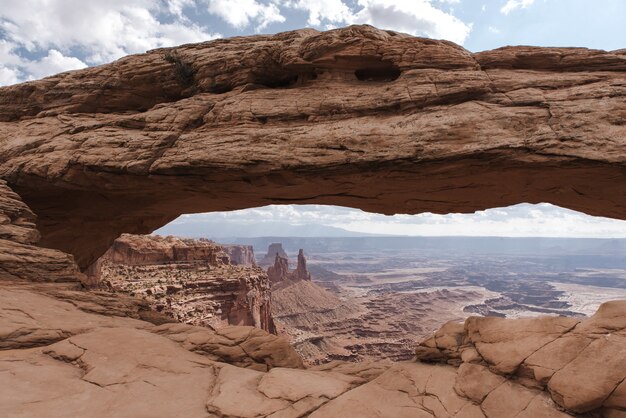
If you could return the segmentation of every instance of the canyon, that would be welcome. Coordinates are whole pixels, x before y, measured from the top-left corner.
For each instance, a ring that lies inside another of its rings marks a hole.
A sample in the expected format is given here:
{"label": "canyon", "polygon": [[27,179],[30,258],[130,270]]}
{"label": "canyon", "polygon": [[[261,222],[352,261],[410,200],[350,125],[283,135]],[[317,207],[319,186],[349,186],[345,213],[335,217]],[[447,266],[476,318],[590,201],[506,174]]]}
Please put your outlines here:
{"label": "canyon", "polygon": [[[424,39],[363,25],[322,32],[308,29],[277,34],[217,40],[126,57],[112,63],[0,89],[0,416],[37,416],[340,417],[547,417],[586,416],[623,417],[626,412],[626,301],[604,302],[591,317],[555,316],[516,319],[475,316],[447,323],[415,347],[415,360],[390,363],[337,361],[307,366],[286,339],[254,327],[229,325],[223,317],[217,329],[174,321],[142,290],[147,299],[92,288],[91,267],[123,233],[147,234],[181,214],[259,206],[271,203],[312,203],[344,205],[383,213],[464,212],[522,202],[549,202],[595,215],[625,218],[626,52],[565,48],[509,47],[473,54],[450,42]],[[214,265],[201,261],[217,283],[227,277],[234,294],[259,285],[229,274],[254,265],[233,266],[227,253],[208,242],[202,252]],[[263,291],[253,291],[256,302],[235,306],[233,322],[251,321],[247,312],[263,305]],[[151,287],[167,295],[167,288],[149,267],[131,264],[121,275],[143,274],[157,278]],[[507,311],[512,302],[475,304],[483,311]],[[195,257],[180,243],[184,263],[172,263],[179,273]],[[122,245],[119,253],[140,263],[150,262],[151,257],[138,257]],[[510,287],[510,301],[524,306],[530,302]],[[308,280],[296,280],[298,287],[314,283]]]}

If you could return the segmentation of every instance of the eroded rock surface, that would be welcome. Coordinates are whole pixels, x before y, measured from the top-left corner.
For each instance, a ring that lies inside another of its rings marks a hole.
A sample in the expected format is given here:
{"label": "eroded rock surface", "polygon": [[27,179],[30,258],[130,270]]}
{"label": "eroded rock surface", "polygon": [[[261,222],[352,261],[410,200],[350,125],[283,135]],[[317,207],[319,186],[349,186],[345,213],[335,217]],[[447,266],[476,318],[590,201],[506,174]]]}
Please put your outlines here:
{"label": "eroded rock surface", "polygon": [[324,32],[308,29],[278,34],[227,39],[152,51],[99,66],[0,89],[0,174],[37,214],[42,245],[71,253],[83,270],[104,253],[121,233],[149,233],[183,213],[236,209],[284,202],[344,205],[381,213],[466,212],[524,202],[547,202],[592,214],[624,219],[625,215],[626,61],[624,50],[609,52],[576,48],[509,47],[473,54],[450,42],[418,38],[361,25]]}
{"label": "eroded rock surface", "polygon": [[35,225],[36,217],[32,211],[12,189],[8,186],[6,182],[0,179],[0,281],[7,280],[22,280],[46,282],[78,282],[84,279],[71,255],[56,250],[44,248],[36,245],[40,239],[40,234]]}
{"label": "eroded rock surface", "polygon": [[[273,286],[280,284],[282,282],[295,282],[303,280],[310,281],[311,279],[311,275],[307,269],[306,260],[303,249],[300,249],[297,258],[296,270],[290,271],[288,258],[285,253],[285,257],[281,256],[279,251],[272,251],[273,243],[268,251],[268,255],[275,252],[274,264],[268,267],[267,272],[268,277]],[[279,250],[283,250],[281,246]]]}
{"label": "eroded rock surface", "polygon": [[[441,362],[456,365],[460,364],[456,390],[478,402],[488,403],[493,408],[504,408],[500,404],[511,395],[504,393],[512,388],[527,394],[518,398],[521,406],[530,405],[539,390],[549,394],[551,398],[560,408],[573,413],[601,413],[607,416],[618,416],[624,413],[626,400],[622,385],[626,377],[626,301],[613,301],[602,304],[594,316],[584,320],[565,317],[546,317],[527,319],[513,319],[470,317],[463,324],[447,323],[431,338],[422,342],[416,351],[418,359],[428,362]],[[525,390],[513,384],[524,385]]]}
{"label": "eroded rock surface", "polygon": [[252,245],[244,245],[220,244],[224,251],[229,257],[230,263],[234,265],[251,266],[256,266],[256,262],[254,253]]}
{"label": "eroded rock surface", "polygon": [[155,310],[184,323],[218,328],[229,325],[250,325],[274,333],[274,326],[271,314],[270,282],[263,270],[255,266],[231,265],[230,258],[222,246],[210,240],[124,234],[114,242],[113,246],[90,269],[96,277],[93,281],[106,284],[110,289],[145,299]]}

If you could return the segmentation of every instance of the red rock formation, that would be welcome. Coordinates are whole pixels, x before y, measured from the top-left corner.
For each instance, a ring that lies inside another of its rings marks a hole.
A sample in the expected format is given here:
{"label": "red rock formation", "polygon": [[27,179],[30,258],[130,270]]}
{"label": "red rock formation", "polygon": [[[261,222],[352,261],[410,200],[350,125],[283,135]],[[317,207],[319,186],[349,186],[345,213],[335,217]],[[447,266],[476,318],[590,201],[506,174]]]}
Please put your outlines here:
{"label": "red rock formation", "polygon": [[256,266],[256,262],[253,247],[249,245],[237,245],[227,244],[229,245],[220,244],[223,250],[229,257],[230,263],[234,265],[251,266]]}
{"label": "red rock formation", "polygon": [[[501,320],[471,318],[463,325],[447,325],[417,351],[420,357],[452,364],[399,363],[370,381],[342,373],[274,368],[265,373],[216,362],[212,356],[235,351],[254,360],[265,345],[254,336],[245,350],[237,339],[195,336],[193,329],[156,332],[152,324],[129,317],[136,309],[115,309],[120,318],[107,316],[107,300],[94,292],[79,292],[54,284],[5,285],[12,279],[64,281],[78,278],[71,253],[84,270],[102,255],[122,232],[148,233],[181,214],[288,202],[344,205],[382,213],[465,212],[523,202],[548,202],[595,215],[625,219],[626,144],[626,52],[563,48],[513,47],[473,54],[453,44],[359,26],[323,32],[304,30],[269,36],[243,37],[152,51],[101,66],[0,89],[0,171],[1,239],[0,340],[4,345],[0,351],[0,415],[38,416],[228,416],[395,417],[408,416],[507,417],[564,417],[566,410],[616,418],[626,409],[624,303],[605,304],[593,318],[576,324],[571,319]],[[36,246],[35,216],[42,239]],[[66,301],[45,293],[65,293]]]}
{"label": "red rock formation", "polygon": [[[459,366],[455,390],[463,396],[482,404],[483,411],[490,416],[515,415],[513,407],[521,410],[538,397],[545,399],[550,397],[560,407],[572,413],[594,413],[590,416],[620,416],[626,403],[626,366],[626,301],[613,301],[602,304],[592,317],[582,320],[565,317],[547,317],[523,319],[508,319],[489,317],[469,317],[464,324],[452,323],[446,324],[430,338],[421,343],[416,352],[418,360],[429,362],[442,362]],[[516,396],[520,406],[515,406],[506,400]]]}
{"label": "red rock formation", "polygon": [[272,284],[278,283],[289,279],[288,259],[282,257],[278,254],[275,255],[275,261],[273,266],[268,267],[267,274],[269,279]]}
{"label": "red rock formation", "polygon": [[171,262],[203,262],[208,265],[215,266],[229,264],[229,258],[221,246],[207,239],[192,239],[169,236],[165,237],[155,236],[146,236],[127,234],[123,234],[114,241],[110,249],[103,255],[102,259],[121,264],[130,265],[163,264]]}
{"label": "red rock formation", "polygon": [[[289,270],[288,258],[280,255],[280,251],[284,252],[281,244],[271,244],[270,251],[274,245],[275,255],[274,265],[268,267],[267,274],[272,284],[288,281],[311,280],[311,276],[306,267],[306,259],[302,249],[299,250],[298,257],[297,266],[295,270],[291,272]],[[268,255],[271,253],[268,250]]]}
{"label": "red rock formation", "polygon": [[449,42],[418,38],[361,25],[324,32],[308,29],[267,36],[239,37],[152,51],[99,66],[0,89],[0,174],[37,215],[42,245],[71,253],[84,269],[107,250],[121,232],[148,233],[184,213],[225,210],[287,202],[343,205],[381,213],[466,212],[524,202],[547,202],[596,215],[626,219],[625,171],[626,53],[622,50],[609,52],[576,48],[509,47],[474,54]]}
{"label": "red rock formation", "polygon": [[183,239],[174,237],[144,236],[123,234],[89,271],[95,276],[91,281],[95,283],[103,282],[113,289],[145,298],[158,311],[185,323],[219,328],[228,325],[250,325],[274,333],[271,309],[270,283],[261,268],[230,265],[228,256],[221,246],[209,240]]}
{"label": "red rock formation", "polygon": [[36,216],[31,210],[11,188],[4,181],[0,179],[0,280],[19,280],[57,282],[76,282],[85,281],[85,276],[81,274],[71,255],[59,251],[36,246],[41,236],[35,226]]}
{"label": "red rock formation", "polygon": [[298,254],[297,261],[297,266],[295,270],[292,274],[293,275],[293,279],[298,280],[306,280],[311,281],[311,276],[307,269],[306,264],[306,259],[304,255],[303,249],[300,249]]}
{"label": "red rock formation", "polygon": [[258,264],[265,267],[273,265],[276,261],[276,256],[280,256],[281,258],[288,259],[288,256],[284,250],[281,243],[273,243],[268,246],[267,252],[263,258]]}

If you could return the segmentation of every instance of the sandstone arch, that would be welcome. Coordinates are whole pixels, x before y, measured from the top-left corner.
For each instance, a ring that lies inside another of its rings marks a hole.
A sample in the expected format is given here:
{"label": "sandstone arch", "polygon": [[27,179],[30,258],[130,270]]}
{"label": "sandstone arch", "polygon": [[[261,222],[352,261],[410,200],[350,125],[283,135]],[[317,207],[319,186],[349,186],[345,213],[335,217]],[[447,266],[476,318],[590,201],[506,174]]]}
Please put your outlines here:
{"label": "sandstone arch", "polygon": [[608,52],[574,48],[509,47],[473,54],[449,42],[416,38],[362,25],[325,32],[302,30],[270,36],[241,37],[148,52],[101,66],[0,89],[0,176],[37,213],[42,245],[70,252],[84,269],[122,232],[147,233],[183,213],[234,209],[275,203],[317,203],[350,206],[383,213],[464,212],[522,202],[547,202],[592,214],[626,219],[626,50]]}

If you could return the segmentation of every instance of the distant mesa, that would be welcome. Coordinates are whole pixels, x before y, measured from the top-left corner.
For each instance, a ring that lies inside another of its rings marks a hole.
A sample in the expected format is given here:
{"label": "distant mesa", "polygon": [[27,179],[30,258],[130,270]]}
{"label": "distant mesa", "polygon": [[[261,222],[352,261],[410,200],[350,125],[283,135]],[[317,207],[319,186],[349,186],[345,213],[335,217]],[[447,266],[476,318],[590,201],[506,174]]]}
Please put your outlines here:
{"label": "distant mesa", "polygon": [[261,266],[266,267],[273,265],[275,261],[276,256],[279,256],[288,260],[288,256],[284,250],[281,243],[271,243],[268,248],[266,255],[257,263]]}

